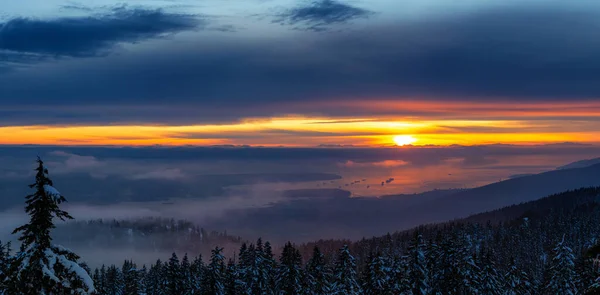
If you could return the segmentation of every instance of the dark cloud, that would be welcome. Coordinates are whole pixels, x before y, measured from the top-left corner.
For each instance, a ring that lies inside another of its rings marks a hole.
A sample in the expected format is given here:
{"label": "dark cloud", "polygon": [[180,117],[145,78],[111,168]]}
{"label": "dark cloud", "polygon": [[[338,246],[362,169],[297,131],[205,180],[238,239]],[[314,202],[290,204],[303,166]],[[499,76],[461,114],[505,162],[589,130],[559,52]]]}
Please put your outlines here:
{"label": "dark cloud", "polygon": [[[107,52],[111,47],[120,42],[132,42],[195,28],[202,23],[197,17],[191,15],[173,14],[158,10],[151,10],[139,8],[130,8],[126,6],[111,8],[110,13],[85,17],[68,17],[45,20],[30,18],[14,18],[4,23],[0,23],[0,50],[19,54],[23,53],[73,57],[92,56],[100,55]],[[88,7],[77,5],[68,5],[69,9],[83,9]]]}
{"label": "dark cloud", "polygon": [[[596,38],[600,22],[593,7],[587,11],[536,6],[507,9],[483,10],[469,14],[455,14],[434,19],[425,18],[361,30],[328,35],[304,33],[275,39],[236,39],[233,35],[197,34],[198,41],[184,42],[189,48],[179,43],[136,52],[128,52],[99,59],[84,59],[47,66],[43,65],[0,75],[0,109],[12,111],[13,121],[41,120],[50,117],[56,123],[90,120],[100,122],[124,122],[221,121],[263,115],[268,116],[293,113],[350,116],[381,114],[398,115],[427,115],[426,109],[416,114],[410,110],[388,109],[374,110],[362,107],[331,107],[337,102],[360,100],[364,102],[380,98],[405,99],[419,99],[528,102],[587,100],[596,100],[600,95],[600,61],[595,55],[600,49],[600,38]],[[30,50],[62,52],[89,52],[98,41],[73,41],[79,50],[67,49],[57,41],[45,47],[46,37],[39,41],[24,42]],[[40,117],[27,108],[32,105],[48,107]],[[164,14],[153,12],[149,18],[163,19]],[[322,102],[333,103],[323,107]],[[4,119],[8,125],[11,119]]]}
{"label": "dark cloud", "polygon": [[85,12],[92,12],[93,10],[91,7],[84,5],[80,3],[73,2],[68,2],[70,3],[62,5],[61,4],[60,9],[65,10],[82,11]]}
{"label": "dark cloud", "polygon": [[373,13],[368,10],[352,6],[345,3],[333,0],[316,0],[294,8],[280,14],[276,22],[281,23],[300,26],[301,28],[316,31],[326,30],[327,26],[334,24],[338,24],[345,23],[354,19],[369,17]]}

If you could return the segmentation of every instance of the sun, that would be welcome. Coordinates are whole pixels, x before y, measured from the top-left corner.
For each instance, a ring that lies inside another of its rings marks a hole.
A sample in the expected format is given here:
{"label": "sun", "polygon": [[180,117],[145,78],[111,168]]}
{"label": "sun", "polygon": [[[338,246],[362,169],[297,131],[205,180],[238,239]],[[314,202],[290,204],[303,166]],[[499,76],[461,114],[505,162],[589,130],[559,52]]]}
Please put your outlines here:
{"label": "sun", "polygon": [[403,146],[411,144],[417,141],[417,139],[410,135],[398,135],[393,137],[393,141],[399,146]]}

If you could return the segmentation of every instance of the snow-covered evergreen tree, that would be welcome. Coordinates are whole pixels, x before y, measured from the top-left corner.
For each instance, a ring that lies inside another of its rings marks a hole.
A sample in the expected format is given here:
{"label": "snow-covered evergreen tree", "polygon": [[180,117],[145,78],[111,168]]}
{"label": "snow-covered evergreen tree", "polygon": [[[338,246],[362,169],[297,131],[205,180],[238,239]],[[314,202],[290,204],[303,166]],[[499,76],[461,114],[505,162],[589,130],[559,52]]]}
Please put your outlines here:
{"label": "snow-covered evergreen tree", "polygon": [[575,285],[576,278],[575,267],[575,258],[571,249],[567,245],[564,238],[557,244],[553,250],[552,266],[550,270],[551,276],[547,289],[550,294],[556,294],[573,295],[578,293]]}
{"label": "snow-covered evergreen tree", "polygon": [[511,258],[510,266],[507,272],[503,278],[504,284],[503,291],[503,295],[518,295],[522,294],[524,295],[531,294],[531,285],[528,277],[526,273],[519,269],[516,265],[515,259]]}
{"label": "snow-covered evergreen tree", "polygon": [[180,262],[176,253],[172,253],[172,255],[166,267],[166,295],[181,295],[183,291],[183,280],[184,282],[183,274],[181,268]]}
{"label": "snow-covered evergreen tree", "polygon": [[156,263],[149,268],[148,274],[144,281],[146,288],[147,295],[162,295],[166,294],[166,286],[165,271],[165,267],[162,261],[159,258]]}
{"label": "snow-covered evergreen tree", "polygon": [[148,270],[146,266],[144,264],[141,269],[138,272],[138,282],[139,290],[140,294],[144,295],[148,295],[148,289],[146,285],[146,281],[145,278],[146,278],[148,274]]}
{"label": "snow-covered evergreen tree", "polygon": [[482,266],[480,276],[480,290],[481,294],[492,295],[502,295],[502,286],[500,283],[495,261],[495,256],[492,250],[486,251],[484,252],[482,249],[481,260],[481,264]]}
{"label": "snow-covered evergreen tree", "polygon": [[327,266],[325,262],[324,256],[316,245],[313,250],[313,253],[311,258],[308,262],[306,266],[305,287],[306,285],[305,294],[310,295],[326,295],[331,294],[331,273]]}
{"label": "snow-covered evergreen tree", "polygon": [[274,266],[275,264],[270,243],[268,245],[264,245],[261,238],[257,240],[256,246],[251,246],[253,260],[250,261],[249,266],[246,271],[252,275],[252,279],[248,282],[253,294],[262,294],[267,295],[274,294]]}
{"label": "snow-covered evergreen tree", "polygon": [[275,261],[271,243],[267,241],[264,245],[263,249],[261,253],[261,257],[262,281],[264,281],[266,291],[265,295],[275,294],[275,279],[277,266],[277,262]]}
{"label": "snow-covered evergreen tree", "polygon": [[0,240],[0,294],[4,294],[4,292],[6,289],[6,281],[8,276],[9,268],[9,267],[11,263],[11,243],[3,244]]}
{"label": "snow-covered evergreen tree", "polygon": [[442,259],[444,255],[439,245],[441,244],[443,238],[442,237],[441,232],[437,232],[436,238],[429,241],[427,245],[427,254],[426,260],[429,273],[430,286],[431,294],[440,294],[443,288],[441,285],[441,279],[444,275],[443,261]]}
{"label": "snow-covered evergreen tree", "polygon": [[479,275],[480,271],[479,267],[475,262],[472,246],[469,240],[463,238],[462,245],[458,246],[455,252],[458,260],[456,261],[458,264],[456,270],[458,270],[458,279],[462,282],[459,287],[459,294],[479,294],[480,290],[479,289],[481,285]]}
{"label": "snow-covered evergreen tree", "polygon": [[[588,249],[585,254],[585,257],[581,258],[591,262],[592,274],[587,274],[593,277],[593,281],[589,285],[581,286],[581,290],[583,290],[585,295],[600,295],[600,273],[598,269],[600,266],[600,243],[596,242],[593,246]],[[580,274],[580,281],[582,280],[580,271],[578,274]],[[583,268],[581,265],[579,268]]]}
{"label": "snow-covered evergreen tree", "polygon": [[598,274],[596,270],[597,267],[592,259],[586,255],[580,255],[575,262],[575,271],[577,275],[577,279],[575,283],[577,290],[586,290],[595,283],[596,277]]}
{"label": "snow-covered evergreen tree", "polygon": [[105,294],[110,295],[124,295],[124,280],[120,269],[113,265],[107,269],[105,279]]}
{"label": "snow-covered evergreen tree", "polygon": [[92,278],[78,262],[79,256],[64,247],[52,244],[51,230],[55,228],[53,219],[57,218],[61,220],[73,219],[67,212],[60,209],[59,205],[67,200],[53,187],[53,183],[48,176],[48,171],[38,156],[36,172],[36,182],[30,185],[35,191],[26,197],[26,205],[25,210],[30,218],[29,223],[15,229],[12,234],[20,234],[19,240],[22,244],[19,251],[11,262],[10,273],[8,280],[7,293],[12,294],[91,294],[95,290]]}
{"label": "snow-covered evergreen tree", "polygon": [[392,269],[386,262],[383,256],[379,253],[375,254],[371,253],[368,258],[367,270],[363,274],[363,283],[362,289],[365,295],[392,295],[396,293],[393,286],[393,278]]}
{"label": "snow-covered evergreen tree", "polygon": [[464,287],[462,273],[460,266],[462,263],[460,255],[458,251],[459,245],[457,245],[457,238],[455,233],[451,236],[444,237],[438,246],[438,253],[436,253],[438,261],[437,264],[439,268],[437,277],[436,292],[443,294],[459,294]]}
{"label": "snow-covered evergreen tree", "polygon": [[226,272],[225,259],[222,253],[223,248],[216,248],[211,251],[211,260],[207,268],[207,272],[204,277],[203,286],[203,294],[208,295],[225,295]]}
{"label": "snow-covered evergreen tree", "polygon": [[[95,287],[96,293],[101,294],[105,294],[104,289],[103,275],[101,271],[101,269],[96,268],[92,276],[92,278],[95,284]],[[0,292],[1,295],[3,293],[1,292]]]}
{"label": "snow-covered evergreen tree", "polygon": [[193,295],[194,294],[201,294],[202,292],[202,285],[203,277],[205,273],[205,268],[204,264],[202,260],[202,256],[198,255],[191,264],[190,266],[191,286]]}
{"label": "snow-covered evergreen tree", "polygon": [[125,294],[137,295],[141,293],[140,283],[141,279],[139,271],[136,265],[131,261],[126,260],[122,267],[122,271],[124,283],[124,287],[123,292]]}
{"label": "snow-covered evergreen tree", "polygon": [[224,286],[226,295],[237,295],[237,284],[238,276],[239,276],[237,267],[235,263],[231,258],[228,262],[226,270],[226,274]]}
{"label": "snow-covered evergreen tree", "polygon": [[255,266],[256,262],[255,257],[255,248],[252,244],[248,247],[245,242],[240,248],[239,255],[238,273],[237,288],[239,294],[244,295],[252,295],[257,288],[254,283],[255,278],[258,274]]}
{"label": "snow-covered evergreen tree", "polygon": [[413,295],[426,295],[430,294],[429,278],[429,274],[427,266],[426,251],[426,247],[421,234],[415,231],[415,237],[412,245],[410,249],[409,268],[409,278],[411,289]]}
{"label": "snow-covered evergreen tree", "polygon": [[277,294],[286,295],[298,295],[302,293],[302,280],[301,256],[298,250],[289,242],[284,247],[280,259],[279,268],[277,272],[276,283],[276,287],[279,292]]}
{"label": "snow-covered evergreen tree", "polygon": [[357,280],[357,271],[354,257],[350,253],[348,246],[344,245],[339,251],[339,252],[334,271],[332,290],[332,295],[357,295],[363,293]]}
{"label": "snow-covered evergreen tree", "polygon": [[192,295],[193,283],[192,278],[191,265],[187,254],[185,254],[181,262],[182,287],[182,291],[181,295]]}
{"label": "snow-covered evergreen tree", "polygon": [[392,282],[392,286],[394,294],[410,294],[411,288],[409,277],[409,271],[408,260],[406,256],[395,255],[387,258],[386,259],[392,268],[392,275],[393,277]]}

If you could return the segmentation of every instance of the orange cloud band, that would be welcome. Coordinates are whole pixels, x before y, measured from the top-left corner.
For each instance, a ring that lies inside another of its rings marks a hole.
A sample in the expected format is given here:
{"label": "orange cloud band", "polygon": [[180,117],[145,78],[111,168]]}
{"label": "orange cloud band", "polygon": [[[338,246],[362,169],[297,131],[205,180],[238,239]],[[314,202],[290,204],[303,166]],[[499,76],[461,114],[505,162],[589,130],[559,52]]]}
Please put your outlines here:
{"label": "orange cloud band", "polygon": [[[357,108],[375,113],[385,111],[386,114],[356,117],[338,117],[297,115],[271,118],[254,118],[226,124],[193,124],[182,126],[144,125],[76,126],[16,126],[0,127],[0,144],[85,145],[207,145],[232,144],[275,146],[312,146],[321,144],[384,145],[393,145],[395,135],[411,135],[415,145],[439,145],[462,144],[468,145],[498,143],[536,144],[568,141],[579,142],[600,142],[600,122],[595,118],[600,118],[600,102],[547,103],[491,103],[415,101],[403,101],[380,100],[376,101],[352,101],[336,104],[341,108]],[[325,101],[320,107],[334,107]]]}

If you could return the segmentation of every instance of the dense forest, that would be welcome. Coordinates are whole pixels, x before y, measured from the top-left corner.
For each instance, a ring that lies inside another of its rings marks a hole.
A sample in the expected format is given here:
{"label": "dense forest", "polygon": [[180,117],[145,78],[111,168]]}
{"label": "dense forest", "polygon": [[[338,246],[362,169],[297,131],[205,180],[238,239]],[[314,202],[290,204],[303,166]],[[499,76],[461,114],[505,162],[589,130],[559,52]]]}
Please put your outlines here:
{"label": "dense forest", "polygon": [[[420,227],[412,230],[355,242],[330,240],[296,246],[287,243],[277,260],[269,244],[259,240],[254,244],[242,245],[237,256],[226,259],[217,247],[204,262],[199,256],[190,261],[187,255],[180,260],[175,254],[167,261],[139,268],[132,261],[126,261],[122,267],[113,266],[96,269],[93,274],[99,294],[367,294],[576,294],[593,293],[598,270],[590,251],[600,233],[600,188],[587,188],[555,195],[536,201],[509,207],[457,221]],[[475,220],[488,220],[481,224]]]}
{"label": "dense forest", "polygon": [[70,219],[69,214],[58,207],[64,198],[53,186],[40,159],[33,194],[26,198],[26,211],[31,217],[30,222],[16,229],[21,245],[14,255],[9,244],[0,245],[0,294],[103,294],[118,295],[253,294],[322,294],[326,295],[357,294],[406,295],[429,294],[489,294],[493,295],[532,294],[599,294],[596,281],[599,274],[595,258],[599,252],[595,246],[600,232],[600,188],[580,189],[446,223],[427,225],[410,230],[357,241],[324,240],[300,245],[287,244],[279,251],[268,242],[243,243],[236,255],[226,257],[217,245],[208,257],[175,254],[150,265],[139,265],[134,261],[124,261],[122,265],[101,266],[92,270],[68,249],[52,244],[51,231],[54,227],[53,219]]}

